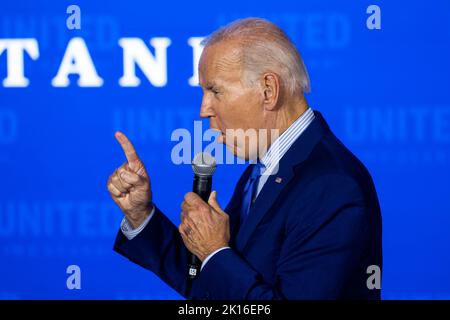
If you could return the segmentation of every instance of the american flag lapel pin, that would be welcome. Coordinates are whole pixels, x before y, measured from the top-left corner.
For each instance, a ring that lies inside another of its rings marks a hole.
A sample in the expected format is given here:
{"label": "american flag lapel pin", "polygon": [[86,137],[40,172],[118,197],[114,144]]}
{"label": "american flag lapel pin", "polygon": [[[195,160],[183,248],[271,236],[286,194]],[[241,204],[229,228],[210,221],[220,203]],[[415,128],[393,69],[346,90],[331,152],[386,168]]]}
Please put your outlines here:
{"label": "american flag lapel pin", "polygon": [[276,177],[275,182],[279,184],[281,184],[282,180],[282,178],[280,177]]}

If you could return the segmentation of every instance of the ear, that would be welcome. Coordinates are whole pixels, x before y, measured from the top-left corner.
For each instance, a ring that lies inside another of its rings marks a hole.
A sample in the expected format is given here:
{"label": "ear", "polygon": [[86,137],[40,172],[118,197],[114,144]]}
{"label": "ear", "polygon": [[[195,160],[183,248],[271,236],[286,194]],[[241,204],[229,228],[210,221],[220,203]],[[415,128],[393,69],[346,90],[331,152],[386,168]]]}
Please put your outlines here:
{"label": "ear", "polygon": [[274,73],[267,73],[263,75],[263,85],[264,99],[263,101],[265,110],[271,111],[275,109],[278,103],[279,96],[280,92],[280,83],[279,76]]}

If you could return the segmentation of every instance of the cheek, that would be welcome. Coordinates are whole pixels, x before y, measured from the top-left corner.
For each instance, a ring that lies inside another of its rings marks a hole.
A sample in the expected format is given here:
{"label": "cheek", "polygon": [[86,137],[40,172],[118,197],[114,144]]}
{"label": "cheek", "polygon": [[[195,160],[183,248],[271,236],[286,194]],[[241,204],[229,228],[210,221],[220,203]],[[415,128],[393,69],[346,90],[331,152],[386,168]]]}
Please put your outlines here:
{"label": "cheek", "polygon": [[246,94],[238,97],[233,103],[233,118],[234,128],[246,130],[249,129],[253,129],[257,127],[259,117],[261,116],[258,101],[256,98],[255,94]]}
{"label": "cheek", "polygon": [[245,130],[257,127],[257,120],[260,115],[260,102],[257,93],[243,88],[237,88],[239,89],[232,90],[220,100],[215,102],[216,122],[219,129],[223,131],[227,129],[241,129]]}
{"label": "cheek", "polygon": [[212,129],[217,129],[221,131],[225,131],[226,129],[226,127],[224,123],[224,116],[219,109],[218,111],[216,111],[215,117],[211,118],[210,123]]}
{"label": "cheek", "polygon": [[215,105],[215,112],[214,123],[216,126],[216,128],[224,132],[228,129],[231,129],[235,128],[235,122],[234,118],[236,117],[234,105],[223,99],[222,101],[217,101]]}

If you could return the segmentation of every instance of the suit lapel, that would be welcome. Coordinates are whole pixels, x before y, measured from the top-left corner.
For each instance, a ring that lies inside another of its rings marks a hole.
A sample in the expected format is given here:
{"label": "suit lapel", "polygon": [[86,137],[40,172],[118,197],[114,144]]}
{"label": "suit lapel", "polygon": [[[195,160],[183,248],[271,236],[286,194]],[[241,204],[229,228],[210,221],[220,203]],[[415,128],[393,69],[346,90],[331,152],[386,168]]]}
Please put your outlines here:
{"label": "suit lapel", "polygon": [[[242,253],[251,235],[259,223],[276,201],[280,194],[289,183],[295,175],[294,168],[305,160],[306,160],[313,148],[320,140],[324,132],[329,130],[328,126],[319,112],[315,111],[315,118],[309,126],[293,144],[279,162],[279,168],[278,172],[270,176],[267,180],[251,208],[245,223],[241,226],[237,235],[236,244],[236,248]],[[247,172],[247,178],[250,171],[248,167]],[[238,192],[242,194],[242,189]]]}
{"label": "suit lapel", "polygon": [[[293,175],[292,170],[286,170],[292,168],[283,168],[284,170],[280,170],[277,175],[270,175],[255,201],[251,207],[247,218],[245,222],[241,227],[237,235],[236,246],[238,250],[242,252],[250,236],[266,213],[276,200],[286,184],[292,179]],[[276,183],[275,178],[282,178],[282,183]]]}

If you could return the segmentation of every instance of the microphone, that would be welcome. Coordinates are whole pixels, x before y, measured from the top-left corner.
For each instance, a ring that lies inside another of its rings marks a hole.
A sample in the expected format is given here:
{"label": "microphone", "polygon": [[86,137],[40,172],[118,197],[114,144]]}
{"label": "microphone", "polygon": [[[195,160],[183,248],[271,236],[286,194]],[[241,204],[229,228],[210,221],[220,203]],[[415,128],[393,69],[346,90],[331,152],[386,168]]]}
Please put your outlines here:
{"label": "microphone", "polygon": [[[216,162],[210,153],[204,152],[199,152],[194,158],[192,162],[192,167],[194,174],[193,188],[193,192],[200,196],[203,201],[208,202],[212,187],[212,176],[216,169]],[[198,258],[193,254],[192,253],[189,265],[188,264],[189,270],[188,275],[190,279],[195,279],[198,274],[200,267],[200,262]]]}

